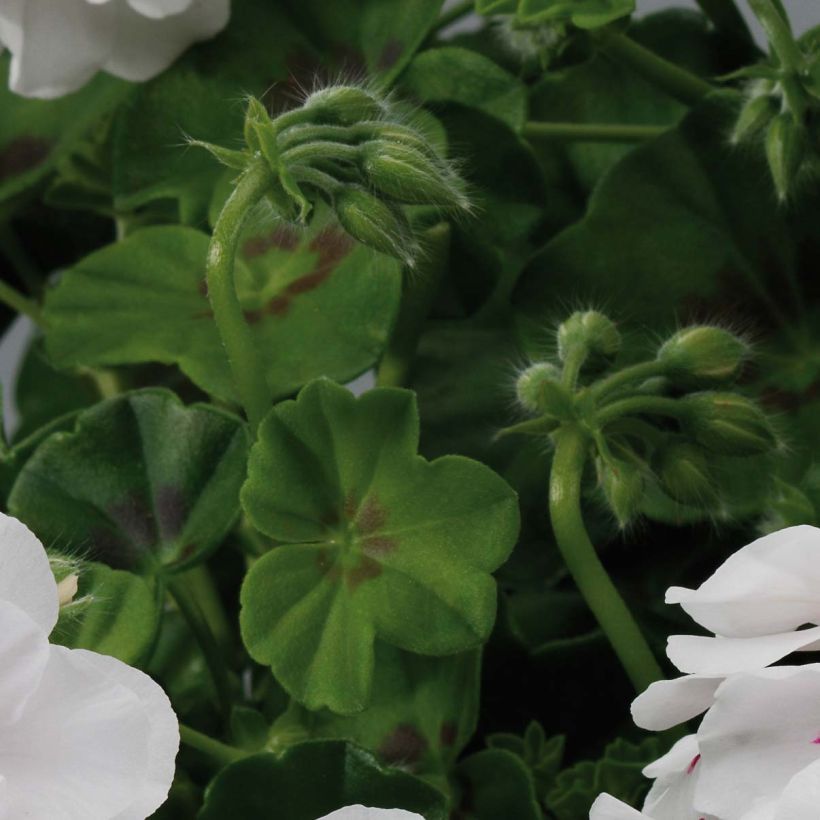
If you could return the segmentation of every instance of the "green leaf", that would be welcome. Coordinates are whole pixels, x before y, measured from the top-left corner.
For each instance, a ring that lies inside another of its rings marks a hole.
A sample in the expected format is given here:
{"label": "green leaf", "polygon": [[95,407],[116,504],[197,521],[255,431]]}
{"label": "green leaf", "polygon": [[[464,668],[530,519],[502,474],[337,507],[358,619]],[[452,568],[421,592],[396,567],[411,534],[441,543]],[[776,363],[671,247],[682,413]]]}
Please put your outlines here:
{"label": "green leaf", "polygon": [[517,11],[517,17],[522,23],[538,24],[568,21],[582,29],[592,29],[601,27],[630,14],[635,10],[635,0],[520,0]]}
{"label": "green leaf", "polygon": [[228,766],[211,783],[206,793],[205,804],[197,820],[229,820],[236,817],[245,820],[270,820],[272,810],[280,820],[314,820],[345,806],[359,804],[376,808],[399,808],[418,813],[427,820],[446,820],[444,797],[433,787],[402,771],[381,766],[369,753],[341,741],[310,741],[288,748],[280,758],[269,752],[252,756]]}
{"label": "green leaf", "polygon": [[519,130],[527,119],[527,96],[524,84],[488,58],[468,49],[456,47],[442,47],[425,51],[414,58],[401,77],[401,87],[424,103],[450,101],[476,108],[507,123],[512,129]]}
{"label": "green leaf", "polygon": [[605,304],[614,315],[627,315],[652,327],[667,325],[683,304],[693,313],[700,305],[714,312],[725,300],[735,308],[755,301],[777,316],[783,299],[792,296],[786,283],[794,272],[794,252],[782,211],[777,210],[761,159],[731,149],[724,140],[735,112],[731,101],[720,95],[713,95],[667,134],[634,150],[613,167],[594,192],[586,217],[557,236],[533,259],[518,284],[514,297],[539,333],[557,300],[570,298],[584,303]]}
{"label": "green leaf", "polygon": [[88,563],[80,566],[78,590],[73,602],[61,608],[59,621],[50,637],[51,642],[72,648],[81,648],[116,657],[126,663],[134,665],[145,659],[154,641],[159,624],[160,602],[156,593],[145,580],[129,572],[112,569],[104,564]]}
{"label": "green leaf", "polygon": [[488,638],[495,616],[495,584],[490,574],[508,557],[518,530],[517,498],[508,485],[484,465],[451,455],[429,463],[416,455],[419,419],[412,392],[395,389],[373,389],[357,399],[342,387],[321,379],[304,388],[297,400],[280,403],[264,421],[252,453],[241,502],[250,520],[260,531],[281,543],[253,565],[242,587],[241,629],[246,646],[257,661],[268,665],[291,695],[312,710],[325,706],[344,715],[362,710],[368,703],[373,674],[375,637],[407,651],[428,655],[452,654],[479,645]]}
{"label": "green leaf", "polygon": [[[154,361],[178,365],[189,378],[207,392],[226,401],[235,399],[232,376],[208,302],[204,274],[209,237],[192,229],[168,226],[144,229],[85,258],[63,276],[58,287],[48,294],[45,311],[49,328],[46,344],[49,357],[59,367],[124,364]],[[372,366],[386,344],[401,293],[401,274],[397,263],[356,244],[335,227],[317,225],[303,233],[282,224],[246,235],[236,273],[237,286],[246,315],[265,358],[268,385],[274,398],[289,395],[315,376],[326,375],[346,381]]]}
{"label": "green leaf", "polygon": [[314,713],[293,701],[287,712],[275,722],[271,734],[274,745],[277,737],[307,736],[313,738],[334,738],[350,740],[374,752],[382,762],[400,767],[415,774],[445,774],[474,732],[478,713],[480,653],[475,650],[441,658],[429,658],[401,651],[377,641],[375,670],[371,703],[365,710],[353,716],[339,716],[325,709]]}
{"label": "green leaf", "polygon": [[634,806],[640,803],[649,786],[649,782],[642,774],[642,769],[650,762],[658,758],[662,751],[660,742],[655,738],[648,738],[638,745],[619,738],[607,746],[602,757],[596,761],[583,761],[560,773],[553,788],[547,798],[546,805],[558,820],[577,820],[588,816],[590,806],[597,796],[604,791]]}
{"label": "green leaf", "polygon": [[505,749],[519,757],[531,773],[538,798],[542,801],[553,786],[562,762],[566,738],[562,735],[557,735],[547,738],[540,723],[532,721],[527,727],[523,736],[504,733],[491,734],[487,739],[487,743],[490,748]]}
{"label": "green leaf", "polygon": [[348,73],[358,70],[384,84],[389,84],[404,68],[427,36],[438,17],[443,0],[415,0],[411,3],[400,0],[335,0],[332,4],[319,0],[287,0],[287,4],[304,29],[330,59],[331,66]]}
{"label": "green leaf", "polygon": [[496,748],[482,751],[464,760],[457,768],[456,775],[462,788],[462,803],[467,817],[477,820],[541,820],[543,816],[538,804],[533,782],[528,769],[518,756],[504,749]]}
{"label": "green leaf", "polygon": [[175,570],[203,560],[221,541],[237,517],[239,488],[244,478],[248,443],[246,429],[236,417],[206,405],[183,406],[174,394],[157,388],[123,394],[80,413],[73,431],[56,433],[47,438],[25,464],[13,486],[8,503],[11,513],[28,524],[44,543],[65,549],[80,549],[111,566],[151,573],[163,568]]}
{"label": "green leaf", "polygon": [[53,101],[31,100],[14,94],[8,87],[7,77],[10,60],[9,54],[0,56],[0,204],[25,192],[43,181],[63,158],[69,155],[82,139],[112,108],[129,94],[134,86],[101,73],[80,91]]}

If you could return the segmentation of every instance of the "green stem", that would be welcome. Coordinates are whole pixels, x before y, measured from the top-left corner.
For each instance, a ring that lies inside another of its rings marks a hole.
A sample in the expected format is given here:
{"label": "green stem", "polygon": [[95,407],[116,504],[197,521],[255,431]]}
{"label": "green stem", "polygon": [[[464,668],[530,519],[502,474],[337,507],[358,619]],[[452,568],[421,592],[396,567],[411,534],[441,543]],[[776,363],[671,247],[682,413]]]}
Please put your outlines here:
{"label": "green stem", "polygon": [[570,349],[564,362],[561,378],[562,385],[570,391],[575,391],[581,369],[589,354],[589,352],[584,345],[575,345]]}
{"label": "green stem", "polygon": [[227,615],[214,580],[207,566],[200,564],[181,575],[192,597],[197,602],[208,625],[217,643],[223,651],[231,651],[233,643],[233,632]]}
{"label": "green stem", "polygon": [[430,31],[429,37],[435,35],[455,22],[459,19],[471,13],[474,9],[475,5],[474,0],[464,0],[443,13],[442,13]]}
{"label": "green stem", "polygon": [[183,576],[166,578],[167,588],[185,619],[199,646],[213,682],[219,707],[224,719],[228,720],[232,706],[231,686],[224,656],[201,607],[184,582]]}
{"label": "green stem", "polygon": [[589,447],[589,439],[581,429],[573,425],[566,425],[555,436],[556,447],[550,477],[549,506],[552,525],[557,543],[568,569],[578,588],[608,639],[636,690],[643,691],[648,685],[664,676],[640,629],[602,564],[585,528],[581,507],[581,481]]}
{"label": "green stem", "polygon": [[247,756],[244,751],[215,739],[188,726],[180,723],[179,727],[180,733],[180,739],[183,744],[204,754],[221,768]]}
{"label": "green stem", "polygon": [[645,141],[658,137],[669,129],[665,126],[621,124],[550,122],[529,121],[522,128],[522,136],[528,139],[543,139],[573,142],[577,141],[596,142],[629,143]]}
{"label": "green stem", "polygon": [[793,72],[799,71],[803,61],[803,56],[798,45],[795,41],[787,18],[783,16],[771,0],[749,0],[749,5],[761,24],[771,45],[783,68]]}
{"label": "green stem", "polygon": [[624,368],[601,380],[590,389],[591,396],[598,401],[627,385],[665,374],[665,368],[660,362],[654,360],[644,362]]}
{"label": "green stem", "polygon": [[406,384],[424,325],[449,262],[450,228],[448,223],[442,222],[428,229],[422,237],[424,252],[419,270],[407,283],[402,301],[400,313],[386,350],[379,365],[377,376],[378,386],[402,386]]}
{"label": "green stem", "polygon": [[672,398],[656,396],[635,396],[613,402],[599,410],[595,417],[595,424],[601,427],[616,419],[630,415],[640,415],[644,414],[665,416],[682,419],[687,416],[689,410],[679,401]]}
{"label": "green stem", "polygon": [[208,253],[206,271],[208,294],[216,322],[229,362],[240,399],[245,409],[254,435],[271,405],[271,397],[266,382],[264,365],[238,299],[234,279],[235,258],[243,224],[252,209],[272,186],[272,174],[266,162],[261,160],[249,166],[239,179],[233,192],[225,204],[215,226]]}
{"label": "green stem", "polygon": [[605,54],[628,66],[648,80],[684,104],[692,106],[714,90],[712,85],[699,77],[654,53],[626,35],[612,29],[604,29],[600,34],[602,49]]}
{"label": "green stem", "polygon": [[0,280],[0,301],[19,313],[27,316],[40,326],[44,324],[41,310],[38,304],[33,300],[26,297],[6,282]]}

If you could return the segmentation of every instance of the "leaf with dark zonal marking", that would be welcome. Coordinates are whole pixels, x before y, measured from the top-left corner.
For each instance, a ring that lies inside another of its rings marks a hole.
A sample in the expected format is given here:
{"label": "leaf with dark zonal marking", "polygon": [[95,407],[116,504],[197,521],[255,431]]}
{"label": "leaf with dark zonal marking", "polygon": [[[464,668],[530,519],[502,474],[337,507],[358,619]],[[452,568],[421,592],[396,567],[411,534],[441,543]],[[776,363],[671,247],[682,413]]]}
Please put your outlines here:
{"label": "leaf with dark zonal marking", "polygon": [[250,756],[223,769],[207,789],[204,806],[197,820],[227,820],[234,817],[244,820],[269,820],[274,816],[289,820],[314,820],[349,805],[363,805],[374,808],[401,809],[419,814],[426,820],[444,820],[447,816],[444,797],[437,789],[420,779],[400,770],[383,767],[368,753],[350,744],[338,741],[309,741],[288,748],[281,756],[265,753]]}
{"label": "leaf with dark zonal marking", "polygon": [[201,561],[219,544],[237,517],[239,489],[244,478],[248,444],[247,431],[238,418],[207,405],[184,406],[175,395],[166,390],[150,389],[125,394],[101,403],[80,414],[73,432],[59,432],[45,439],[18,474],[7,502],[11,513],[29,525],[44,543],[63,549],[79,550],[114,567],[153,573],[164,569],[179,569]]}
{"label": "leaf with dark zonal marking", "polygon": [[328,710],[310,711],[294,701],[272,727],[272,736],[298,737],[302,733],[313,738],[335,738],[351,740],[373,751],[385,763],[398,766],[415,774],[440,775],[448,771],[474,732],[478,715],[480,651],[474,650],[442,658],[430,658],[401,651],[377,641],[372,700],[367,709],[353,716],[339,716]]}
{"label": "leaf with dark zonal marking", "polygon": [[418,413],[412,392],[396,389],[373,389],[357,399],[344,388],[322,379],[305,387],[296,400],[278,404],[263,423],[252,452],[241,502],[252,524],[281,544],[255,563],[242,585],[241,629],[252,657],[268,666],[292,696],[312,710],[325,707],[342,714],[356,713],[368,705],[373,675],[375,637],[407,651],[428,655],[447,655],[477,646],[488,638],[495,616],[496,589],[490,573],[507,560],[518,531],[518,510],[515,492],[498,476],[482,464],[455,455],[429,462],[418,456]]}
{"label": "leaf with dark zonal marking", "polygon": [[[128,364],[155,361],[178,365],[200,388],[226,401],[235,399],[231,373],[211,310],[204,278],[208,239],[202,232],[180,227],[156,227],[139,231],[126,239],[91,254],[63,275],[61,282],[47,297],[47,352],[54,363],[60,367]],[[387,341],[401,295],[401,273],[398,263],[356,244],[333,225],[318,225],[303,233],[282,223],[245,235],[236,274],[240,299],[264,359],[268,384],[273,398],[289,395],[310,380],[323,374],[344,381],[359,375],[377,360]]]}

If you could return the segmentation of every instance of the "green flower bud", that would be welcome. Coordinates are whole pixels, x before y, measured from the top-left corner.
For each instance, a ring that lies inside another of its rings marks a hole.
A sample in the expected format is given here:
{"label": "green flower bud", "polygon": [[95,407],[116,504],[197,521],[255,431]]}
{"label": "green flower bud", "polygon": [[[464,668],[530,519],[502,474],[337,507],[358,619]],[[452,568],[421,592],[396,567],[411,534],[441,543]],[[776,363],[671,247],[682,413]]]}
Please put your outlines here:
{"label": "green flower bud", "polygon": [[562,386],[560,371],[554,365],[547,363],[537,363],[527,368],[520,374],[516,385],[517,397],[522,406],[529,411],[564,421],[574,417],[573,397],[570,392]]}
{"label": "green flower bud", "polygon": [[710,470],[708,455],[701,447],[686,442],[675,442],[661,451],[658,469],[658,475],[664,488],[671,497],[685,504],[700,505],[713,501],[716,497],[715,483]]}
{"label": "green flower bud", "polygon": [[607,503],[621,528],[626,528],[630,522],[634,520],[639,513],[645,490],[645,479],[642,471],[635,465],[625,461],[619,461],[613,464],[606,463],[603,459],[599,459],[597,464],[599,483]]}
{"label": "green flower bud", "polygon": [[740,456],[753,455],[771,451],[777,446],[777,439],[769,420],[761,409],[755,402],[734,393],[703,392],[689,395],[680,400],[687,413],[682,419],[683,430],[703,447],[718,454]]}
{"label": "green flower bud", "polygon": [[407,221],[402,212],[362,188],[354,186],[347,186],[340,189],[334,197],[334,208],[340,224],[353,238],[381,252],[399,259],[409,267],[413,266],[418,247]]}
{"label": "green flower bud", "polygon": [[557,337],[559,358],[565,362],[571,350],[582,348],[589,354],[597,354],[606,358],[612,358],[620,351],[621,337],[614,323],[602,313],[595,311],[586,311],[574,313],[559,326]]}
{"label": "green flower bud", "polygon": [[778,197],[782,201],[787,200],[804,159],[808,142],[806,131],[803,125],[795,121],[791,114],[784,112],[774,118],[768,128],[766,136],[766,155]]}
{"label": "green flower bud", "polygon": [[731,141],[736,144],[753,137],[765,129],[778,112],[780,108],[779,102],[776,97],[770,94],[760,94],[751,97],[744,105],[733,130]]}
{"label": "green flower bud", "polygon": [[311,121],[346,125],[351,125],[367,120],[377,120],[384,116],[387,109],[383,101],[369,91],[356,86],[333,86],[311,93],[301,108],[310,114]]}
{"label": "green flower bud", "polygon": [[666,375],[673,381],[696,384],[706,382],[728,382],[736,376],[748,352],[748,347],[741,339],[724,329],[712,326],[694,326],[680,330],[664,343],[658,351],[657,358],[666,368]]}
{"label": "green flower bud", "polygon": [[394,200],[408,204],[431,205],[447,208],[464,209],[469,208],[469,201],[464,193],[462,181],[453,173],[411,146],[387,140],[376,140],[361,145],[361,167],[369,183],[379,192]]}
{"label": "green flower bud", "polygon": [[249,97],[247,101],[247,107],[244,124],[244,137],[246,144],[251,152],[255,153],[261,150],[258,134],[258,128],[266,126],[271,126],[272,122],[267,110],[261,101],[254,97]]}

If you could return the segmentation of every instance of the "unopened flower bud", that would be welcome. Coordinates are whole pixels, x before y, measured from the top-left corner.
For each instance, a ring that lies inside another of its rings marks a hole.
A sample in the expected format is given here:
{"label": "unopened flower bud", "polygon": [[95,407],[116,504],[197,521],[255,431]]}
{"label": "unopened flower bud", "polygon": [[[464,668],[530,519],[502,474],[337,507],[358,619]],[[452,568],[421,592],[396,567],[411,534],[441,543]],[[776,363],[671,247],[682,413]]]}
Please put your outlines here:
{"label": "unopened flower bud", "polygon": [[779,200],[786,200],[791,192],[804,158],[808,142],[805,127],[796,121],[790,113],[784,111],[774,118],[768,128],[766,136],[766,155]]}
{"label": "unopened flower bud", "polygon": [[777,439],[768,418],[756,403],[739,395],[731,393],[704,392],[689,395],[680,400],[687,412],[682,421],[684,431],[703,447],[718,454],[739,456],[754,455],[773,450],[777,445]]}
{"label": "unopened flower bud", "polygon": [[559,357],[562,361],[566,361],[570,351],[579,348],[584,349],[589,354],[596,354],[608,358],[614,357],[620,349],[621,341],[620,334],[615,325],[608,317],[597,311],[585,311],[574,313],[560,325],[557,336]]}
{"label": "unopened flower bud", "polygon": [[713,501],[715,497],[715,483],[712,476],[707,454],[701,447],[685,442],[678,442],[665,447],[660,455],[658,475],[665,490],[673,498],[686,504],[702,504]]}
{"label": "unopened flower bud", "polygon": [[446,208],[465,209],[469,208],[469,201],[463,191],[463,185],[459,177],[411,146],[387,140],[375,140],[361,145],[361,165],[368,181],[377,191],[396,201],[409,204],[432,205]]}
{"label": "unopened flower bud", "polygon": [[560,371],[554,365],[547,363],[536,363],[523,371],[517,380],[516,389],[518,399],[522,406],[529,411],[560,420],[568,420],[574,416],[573,397],[568,390],[562,386]]}
{"label": "unopened flower bud", "polygon": [[340,224],[353,238],[381,252],[399,259],[405,264],[412,267],[418,248],[406,219],[399,209],[395,208],[362,188],[354,186],[345,186],[338,191],[334,198],[334,208]]}
{"label": "unopened flower bud", "polygon": [[741,339],[724,329],[712,326],[695,326],[681,329],[663,344],[657,354],[658,361],[665,366],[667,376],[673,381],[686,384],[710,383],[730,381],[736,376],[748,352],[748,347]]}
{"label": "unopened flower bud", "polygon": [[78,574],[72,574],[62,579],[57,585],[58,603],[60,607],[66,606],[72,602],[78,590]]}
{"label": "unopened flower bud", "polygon": [[771,94],[765,93],[751,97],[743,106],[732,133],[731,141],[736,144],[751,138],[763,131],[777,114],[780,108],[777,98]]}
{"label": "unopened flower bud", "polygon": [[639,513],[645,489],[645,479],[643,473],[638,466],[625,461],[620,461],[614,464],[607,463],[601,459],[598,463],[598,473],[600,485],[608,505],[621,528],[625,528]]}
{"label": "unopened flower bud", "polygon": [[302,108],[310,113],[311,121],[345,125],[351,125],[367,120],[378,120],[386,113],[386,106],[377,96],[362,88],[355,86],[332,86],[315,92],[308,96]]}

